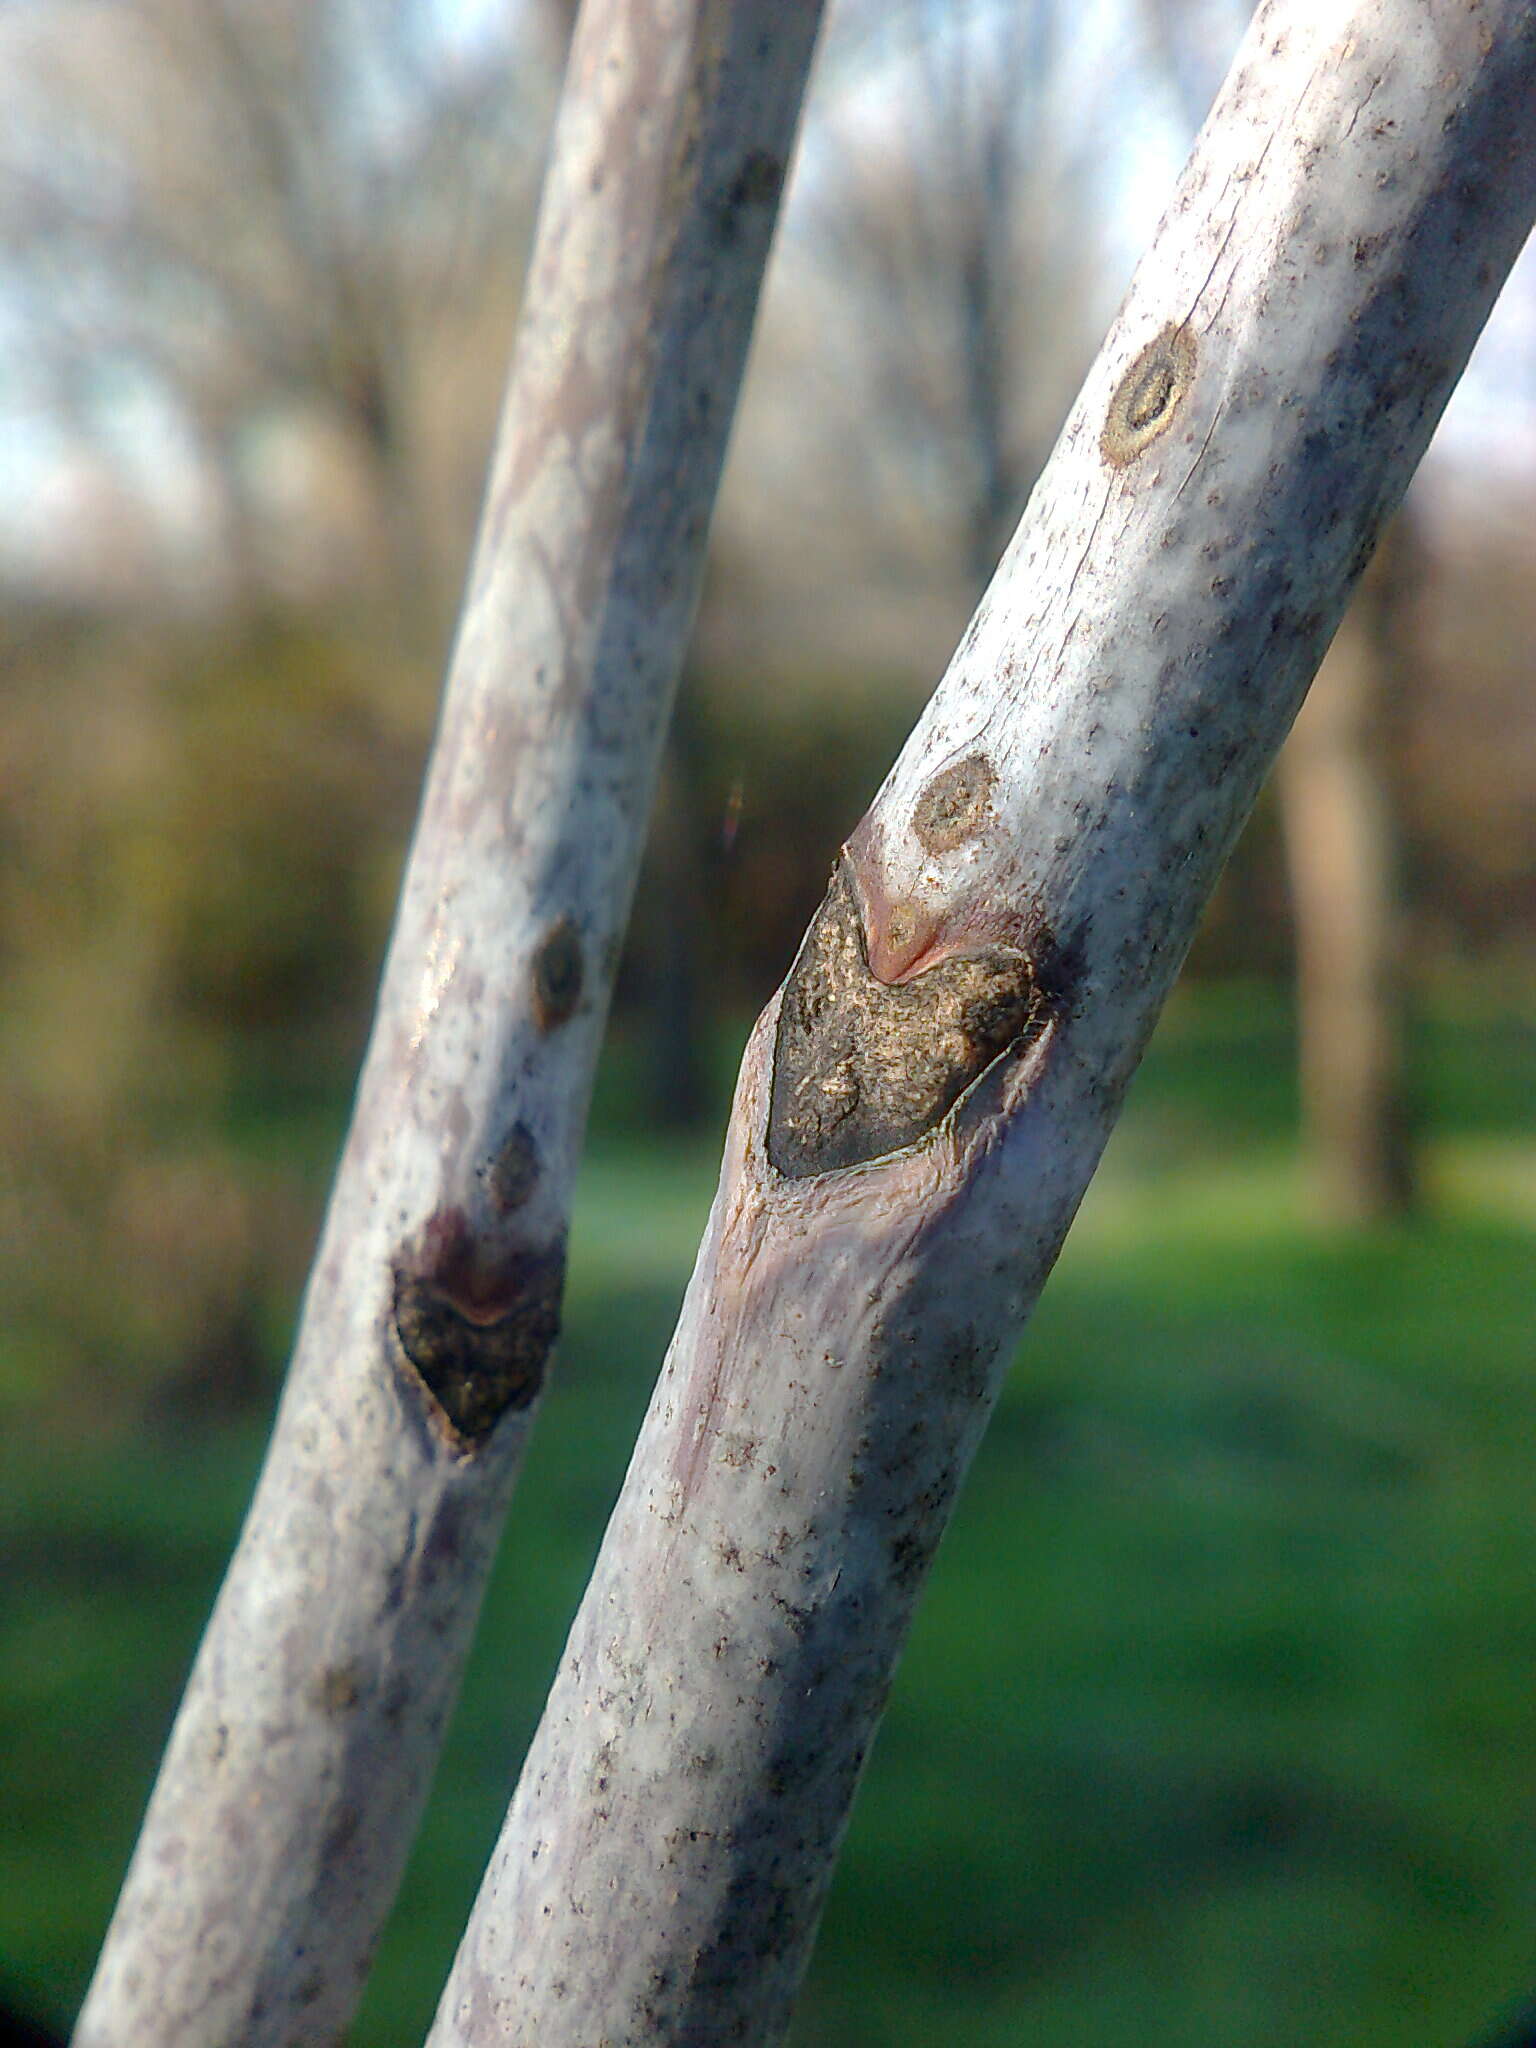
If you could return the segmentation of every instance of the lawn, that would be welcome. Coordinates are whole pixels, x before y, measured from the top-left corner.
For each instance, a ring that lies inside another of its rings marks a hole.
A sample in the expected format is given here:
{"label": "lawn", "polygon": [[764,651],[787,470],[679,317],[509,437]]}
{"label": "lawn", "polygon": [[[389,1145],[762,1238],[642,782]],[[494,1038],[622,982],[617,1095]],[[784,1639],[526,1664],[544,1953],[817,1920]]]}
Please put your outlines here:
{"label": "lawn", "polygon": [[[796,2048],[1072,2048],[1120,2041],[1188,2048],[1468,2048],[1536,1978],[1536,1358],[1531,1309],[1536,1231],[1536,1033],[1517,1020],[1441,1012],[1416,1047],[1429,1200],[1413,1224],[1343,1240],[1312,1224],[1294,1156],[1287,1022],[1269,998],[1181,998],[1156,1039],[1122,1127],[1029,1332],[940,1559],[867,1777],[794,2038]],[[260,1457],[264,1419],[206,1435],[9,1437],[0,1448],[0,1958],[11,1985],[62,2020],[79,1999],[181,1681]],[[712,1144],[660,1146],[606,1115],[584,1176],[573,1252],[567,1339],[509,1529],[436,1795],[354,2039],[360,2048],[419,2041],[611,1502],[690,1263],[713,1181]]]}

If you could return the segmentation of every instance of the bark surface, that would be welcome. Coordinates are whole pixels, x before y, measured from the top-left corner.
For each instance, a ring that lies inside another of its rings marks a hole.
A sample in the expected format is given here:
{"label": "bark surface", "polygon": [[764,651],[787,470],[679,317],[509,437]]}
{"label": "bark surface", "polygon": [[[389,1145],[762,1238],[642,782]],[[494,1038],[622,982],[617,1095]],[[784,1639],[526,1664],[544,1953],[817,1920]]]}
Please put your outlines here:
{"label": "bark surface", "polygon": [[186,1695],[78,2031],[80,2048],[314,2048],[344,2031],[394,1892],[454,1697],[490,1557],[557,1335],[569,1200],[598,1045],[675,677],[697,597],[704,539],[818,20],[816,0],[588,0],[574,43],[487,504],[370,1048],[268,1461]]}
{"label": "bark surface", "polygon": [[649,2048],[773,2042],[783,2034],[859,1776],[919,1590],[994,1397],[1004,1355],[1051,1266],[1208,893],[1387,515],[1399,498],[1536,208],[1536,13],[1524,0],[1356,2],[1337,10],[1264,5],[1003,564],[933,701],[839,863],[827,903],[747,1048],[712,1218],[654,1401],[431,2036],[434,2048]]}

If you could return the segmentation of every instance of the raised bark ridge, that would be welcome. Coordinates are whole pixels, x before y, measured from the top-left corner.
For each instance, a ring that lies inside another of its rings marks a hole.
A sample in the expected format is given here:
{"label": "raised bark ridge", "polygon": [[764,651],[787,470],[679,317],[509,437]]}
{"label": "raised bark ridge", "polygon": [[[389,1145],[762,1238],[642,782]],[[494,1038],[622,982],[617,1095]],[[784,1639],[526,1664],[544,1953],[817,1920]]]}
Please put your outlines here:
{"label": "raised bark ridge", "polygon": [[1030,959],[1016,947],[995,946],[945,957],[908,980],[887,984],[872,973],[857,894],[847,857],[840,861],[784,988],[776,1031],[767,1138],[768,1160],[785,1178],[802,1178],[884,1156],[913,1144],[937,1125],[987,1066],[1043,1016],[1042,992]]}

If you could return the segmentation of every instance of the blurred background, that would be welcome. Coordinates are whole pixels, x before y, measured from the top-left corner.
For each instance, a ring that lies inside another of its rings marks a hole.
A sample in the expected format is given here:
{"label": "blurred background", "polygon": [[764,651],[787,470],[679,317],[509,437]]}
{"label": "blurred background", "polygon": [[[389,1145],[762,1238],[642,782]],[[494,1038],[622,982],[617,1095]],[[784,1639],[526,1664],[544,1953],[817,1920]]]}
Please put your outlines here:
{"label": "blurred background", "polygon": [[[1536,275],[1519,269],[1225,880],[1017,1366],[934,1578],[861,1799],[795,2037],[797,2048],[1144,2042],[1182,2048],[1474,2042],[1536,1979],[1536,1377],[1530,1305],[1536,1230],[1536,551]],[[191,1653],[254,1477],[365,1032],[500,393],[571,9],[546,0],[9,0],[0,17],[0,1996],[65,2027],[103,1930]],[[562,1348],[432,1810],[354,2040],[364,2048],[416,2041],[426,2023],[625,1462],[705,1216],[734,1064],[854,824],[970,615],[1214,91],[1245,10],[1218,0],[834,0],[745,394],[594,1113]]]}

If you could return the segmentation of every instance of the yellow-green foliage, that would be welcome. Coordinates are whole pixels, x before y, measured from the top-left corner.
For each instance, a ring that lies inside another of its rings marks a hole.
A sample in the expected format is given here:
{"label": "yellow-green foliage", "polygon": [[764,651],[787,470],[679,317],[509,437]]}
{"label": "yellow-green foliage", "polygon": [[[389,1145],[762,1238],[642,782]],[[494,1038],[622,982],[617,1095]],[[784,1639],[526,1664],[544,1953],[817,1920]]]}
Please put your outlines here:
{"label": "yellow-green foliage", "polygon": [[249,1397],[302,1279],[332,1128],[360,1045],[430,719],[434,681],[353,636],[264,619],[230,630],[102,628],[41,616],[12,629],[0,723],[6,789],[0,817],[0,965],[6,992],[0,1028],[0,1151],[6,1156],[0,1402],[55,1396],[77,1414],[109,1415],[148,1392],[184,1391],[204,1404]]}

